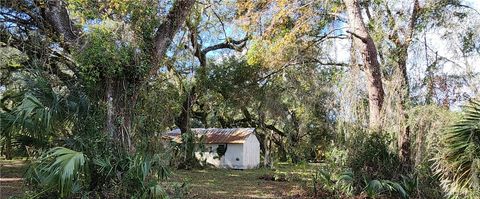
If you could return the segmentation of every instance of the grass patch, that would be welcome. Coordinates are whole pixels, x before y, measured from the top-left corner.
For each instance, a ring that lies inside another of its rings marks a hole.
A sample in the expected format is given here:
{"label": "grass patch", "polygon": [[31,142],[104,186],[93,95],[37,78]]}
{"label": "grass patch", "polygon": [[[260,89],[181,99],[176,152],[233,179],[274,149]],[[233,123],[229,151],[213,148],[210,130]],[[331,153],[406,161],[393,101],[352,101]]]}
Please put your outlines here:
{"label": "grass patch", "polygon": [[[318,165],[310,164],[303,164],[295,165],[284,163],[275,164],[275,169],[267,169],[263,168],[246,170],[214,169],[188,170],[178,170],[174,171],[170,179],[162,185],[166,187],[174,187],[174,184],[181,184],[186,181],[188,189],[187,198],[311,198],[311,181],[315,170],[318,169]],[[8,160],[0,159],[0,182],[1,198],[7,198],[11,196],[21,196],[24,190],[22,177],[27,168],[27,163],[24,159]],[[269,180],[261,179],[262,176],[270,176],[277,179]],[[286,180],[277,180],[282,178]]]}
{"label": "grass patch", "polygon": [[[169,183],[176,183],[187,182],[189,189],[188,194],[189,198],[309,198],[309,188],[313,173],[317,166],[309,164],[299,165],[281,164],[277,164],[273,170],[264,168],[247,170],[214,169],[192,170],[179,170],[175,171]],[[271,176],[275,179],[271,180],[261,179],[262,176]]]}

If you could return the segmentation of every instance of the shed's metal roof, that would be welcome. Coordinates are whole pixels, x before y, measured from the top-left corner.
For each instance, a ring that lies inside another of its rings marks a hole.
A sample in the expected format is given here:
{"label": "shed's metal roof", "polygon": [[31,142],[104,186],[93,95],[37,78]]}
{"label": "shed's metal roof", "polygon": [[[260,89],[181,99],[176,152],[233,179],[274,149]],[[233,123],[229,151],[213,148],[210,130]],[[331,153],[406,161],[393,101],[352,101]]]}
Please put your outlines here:
{"label": "shed's metal roof", "polygon": [[[227,129],[213,128],[193,128],[191,129],[198,137],[205,136],[205,143],[210,144],[233,143],[244,143],[246,138],[255,131],[255,128],[231,128]],[[166,135],[176,142],[181,143],[181,133],[180,129],[176,129],[166,133]]]}

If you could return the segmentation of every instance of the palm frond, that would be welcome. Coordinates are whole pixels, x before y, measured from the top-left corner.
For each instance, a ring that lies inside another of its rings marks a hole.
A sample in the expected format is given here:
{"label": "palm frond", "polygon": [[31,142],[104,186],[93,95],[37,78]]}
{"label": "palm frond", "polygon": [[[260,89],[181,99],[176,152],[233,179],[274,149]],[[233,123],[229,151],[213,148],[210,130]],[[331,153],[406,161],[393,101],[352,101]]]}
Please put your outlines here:
{"label": "palm frond", "polygon": [[80,190],[78,189],[81,174],[84,169],[86,158],[83,153],[75,151],[62,147],[56,147],[51,149],[44,154],[31,166],[26,176],[29,181],[34,181],[41,185],[45,186],[46,189],[54,189],[58,187],[61,197],[66,197],[73,193],[74,190]]}
{"label": "palm frond", "polygon": [[2,124],[2,132],[7,132],[14,137],[18,137],[27,136],[36,139],[50,140],[66,133],[88,113],[89,103],[87,96],[77,91],[67,91],[59,89],[55,90],[47,81],[40,77],[29,82],[29,88],[22,94],[23,96],[10,112],[4,112],[0,113],[0,117]]}
{"label": "palm frond", "polygon": [[447,129],[440,139],[442,143],[438,150],[438,154],[434,159],[433,170],[441,177],[441,184],[448,196],[453,197],[458,197],[463,198],[467,197],[472,198],[476,198],[480,197],[480,185],[479,181],[480,175],[480,101],[476,101],[474,100],[464,107],[463,117],[451,127]]}
{"label": "palm frond", "polygon": [[371,197],[375,197],[382,194],[386,192],[390,193],[391,192],[399,193],[402,198],[408,198],[408,193],[400,183],[395,182],[388,180],[371,180],[364,189],[368,196]]}

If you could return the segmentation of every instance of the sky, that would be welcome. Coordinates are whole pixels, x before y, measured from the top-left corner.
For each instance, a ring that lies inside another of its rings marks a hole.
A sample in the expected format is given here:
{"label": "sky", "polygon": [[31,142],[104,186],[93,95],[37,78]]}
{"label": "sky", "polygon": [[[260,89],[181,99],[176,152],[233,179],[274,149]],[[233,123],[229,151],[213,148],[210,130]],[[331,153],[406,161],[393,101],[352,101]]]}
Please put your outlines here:
{"label": "sky", "polygon": [[476,8],[475,9],[480,11],[480,0],[467,0],[465,1],[472,4],[472,7]]}
{"label": "sky", "polygon": [[[452,32],[447,32],[447,29],[437,29],[417,34],[415,46],[412,45],[409,51],[409,55],[408,70],[411,83],[423,84],[427,64],[433,63],[435,51],[440,56],[450,60],[445,62],[436,73],[441,76],[446,75],[465,74],[466,71],[471,71],[475,73],[480,73],[480,55],[471,56],[467,59],[463,59],[460,55],[459,46],[454,46],[445,36],[459,39],[461,35],[460,31],[470,28],[478,28],[480,31],[480,23],[475,23],[471,17],[467,22],[462,23]],[[341,39],[334,41],[335,50],[331,52],[330,56],[338,62],[348,63],[350,58],[350,41]],[[472,84],[469,86],[463,86],[455,91],[455,93],[462,93],[471,96],[479,95],[478,94],[480,83],[480,79],[472,79],[467,81]],[[479,12],[480,12],[480,0],[467,0],[463,3],[470,6]],[[451,103],[451,110],[459,110],[464,101]],[[429,54],[428,61],[425,57],[424,44],[425,39],[430,49],[428,50]],[[416,89],[421,96],[424,96],[425,90],[420,90]],[[477,20],[480,19],[480,13],[478,13]],[[479,27],[473,27],[474,23]],[[438,95],[443,95],[439,91]],[[476,93],[473,91],[477,88]],[[453,92],[448,95],[453,95]]]}

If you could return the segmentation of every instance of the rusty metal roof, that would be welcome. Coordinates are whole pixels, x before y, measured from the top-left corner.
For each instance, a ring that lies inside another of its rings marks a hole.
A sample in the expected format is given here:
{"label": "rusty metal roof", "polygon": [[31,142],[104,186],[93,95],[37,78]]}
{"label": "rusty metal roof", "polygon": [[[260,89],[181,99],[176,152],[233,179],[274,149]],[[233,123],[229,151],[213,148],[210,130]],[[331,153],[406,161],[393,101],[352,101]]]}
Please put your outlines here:
{"label": "rusty metal roof", "polygon": [[[205,144],[211,144],[234,143],[244,143],[246,138],[255,131],[255,128],[231,128],[227,129],[215,128],[192,128],[191,130],[199,137],[204,136]],[[170,138],[174,141],[180,143],[181,141],[181,133],[180,129],[175,129],[168,132],[167,131],[166,136]]]}

